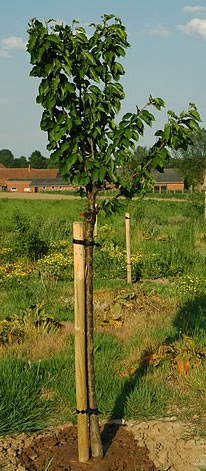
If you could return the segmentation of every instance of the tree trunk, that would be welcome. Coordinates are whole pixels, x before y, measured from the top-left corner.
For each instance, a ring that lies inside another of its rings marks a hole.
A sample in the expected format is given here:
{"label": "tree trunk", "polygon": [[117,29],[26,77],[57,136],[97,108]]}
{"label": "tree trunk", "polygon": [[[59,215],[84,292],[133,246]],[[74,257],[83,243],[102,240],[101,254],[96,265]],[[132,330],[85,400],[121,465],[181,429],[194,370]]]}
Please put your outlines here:
{"label": "tree trunk", "polygon": [[103,451],[98,420],[98,412],[95,388],[94,359],[94,338],[93,315],[93,245],[94,228],[96,217],[95,201],[96,197],[94,190],[88,193],[88,208],[85,212],[84,218],[85,220],[85,240],[89,242],[85,247],[86,278],[86,315],[87,337],[87,363],[88,395],[89,417],[91,451],[93,457],[103,457]]}

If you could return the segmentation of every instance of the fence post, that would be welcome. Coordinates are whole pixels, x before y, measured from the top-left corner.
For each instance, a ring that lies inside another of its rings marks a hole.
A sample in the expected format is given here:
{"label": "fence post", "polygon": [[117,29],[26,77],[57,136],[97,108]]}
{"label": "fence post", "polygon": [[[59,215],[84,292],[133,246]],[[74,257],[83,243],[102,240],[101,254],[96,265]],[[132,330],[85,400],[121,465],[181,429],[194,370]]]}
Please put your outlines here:
{"label": "fence post", "polygon": [[127,283],[131,283],[132,282],[131,263],[131,258],[130,239],[130,217],[129,213],[125,213],[125,219],[126,237],[126,249],[127,267]]}
{"label": "fence post", "polygon": [[73,222],[73,242],[74,264],[74,288],[75,310],[75,368],[76,390],[77,417],[78,437],[78,457],[80,462],[87,462],[89,458],[88,421],[87,410],[87,392],[86,369],[86,343],[85,320],[85,252],[84,245],[77,242],[84,240],[84,222]]}

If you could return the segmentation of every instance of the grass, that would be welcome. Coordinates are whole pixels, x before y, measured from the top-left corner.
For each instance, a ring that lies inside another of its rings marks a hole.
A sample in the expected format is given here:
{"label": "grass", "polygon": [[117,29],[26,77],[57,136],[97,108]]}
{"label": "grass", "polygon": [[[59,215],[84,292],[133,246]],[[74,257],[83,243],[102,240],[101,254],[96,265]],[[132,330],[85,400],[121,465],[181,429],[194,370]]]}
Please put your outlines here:
{"label": "grass", "polygon": [[40,363],[33,362],[32,364],[16,358],[8,357],[0,360],[0,410],[1,416],[0,433],[1,435],[24,431],[36,431],[42,429],[42,427],[49,424],[49,416],[55,404],[51,400],[43,401],[40,396],[41,394],[41,389],[45,381],[44,377],[45,373]]}
{"label": "grass", "polygon": [[[176,415],[187,420],[197,413],[200,417],[206,413],[204,396],[206,388],[205,364],[206,358],[206,298],[205,293],[206,257],[206,224],[203,218],[203,195],[193,195],[182,202],[140,200],[124,205],[122,213],[108,218],[98,215],[98,237],[101,247],[95,249],[94,301],[95,305],[95,363],[98,406],[104,418],[146,419],[168,415]],[[38,430],[52,423],[71,421],[76,422],[76,412],[74,374],[74,332],[73,291],[72,272],[59,278],[47,273],[38,273],[35,269],[37,262],[30,261],[33,271],[24,277],[5,280],[0,284],[0,409],[1,413],[0,434]],[[38,223],[39,237],[50,247],[54,244],[57,252],[72,254],[72,222],[78,219],[85,206],[85,201],[49,201],[4,200],[0,201],[1,219],[1,247],[14,247],[17,234],[15,230],[15,212],[27,218],[34,227]],[[39,305],[43,306],[45,318],[52,318],[62,324],[62,329],[49,332],[47,328],[27,328],[20,341],[8,336],[2,346],[4,332],[1,321],[7,318],[15,319],[31,309],[37,309]],[[124,218],[126,209],[131,214],[131,248],[135,261],[133,265],[133,278],[135,282],[130,286],[126,285]],[[28,262],[24,253],[9,254],[11,265],[18,259],[24,264]],[[6,265],[5,254],[0,252],[0,268]],[[67,248],[60,244],[61,239],[70,241]]]}

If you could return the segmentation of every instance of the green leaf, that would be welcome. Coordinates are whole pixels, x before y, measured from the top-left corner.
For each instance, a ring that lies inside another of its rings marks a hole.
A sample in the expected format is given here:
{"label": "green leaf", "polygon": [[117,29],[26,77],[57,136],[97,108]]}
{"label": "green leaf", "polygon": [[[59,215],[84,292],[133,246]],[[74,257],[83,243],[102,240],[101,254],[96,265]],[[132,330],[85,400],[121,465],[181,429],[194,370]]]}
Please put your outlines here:
{"label": "green leaf", "polygon": [[60,44],[60,37],[56,34],[49,34],[48,38],[50,42],[57,44]]}
{"label": "green leaf", "polygon": [[98,181],[99,177],[99,169],[97,168],[96,170],[95,168],[92,172],[92,182],[94,183]]}
{"label": "green leaf", "polygon": [[73,180],[75,184],[76,183],[78,185],[82,186],[87,185],[90,181],[90,177],[84,172],[76,175],[75,176]]}
{"label": "green leaf", "polygon": [[130,129],[126,129],[125,132],[126,137],[129,139],[131,139],[132,135],[132,130]]}
{"label": "green leaf", "polygon": [[154,114],[152,114],[146,110],[142,110],[139,114],[139,118],[140,118],[150,126],[152,126],[152,122],[156,120],[155,119],[153,115]]}
{"label": "green leaf", "polygon": [[149,103],[154,106],[157,110],[161,110],[161,107],[165,107],[165,102],[160,98],[154,98],[150,95],[149,99]]}
{"label": "green leaf", "polygon": [[100,167],[99,172],[99,177],[100,181],[103,181],[105,177],[107,169],[104,167]]}
{"label": "green leaf", "polygon": [[127,113],[123,116],[122,121],[124,121],[129,119],[134,115],[132,113]]}
{"label": "green leaf", "polygon": [[96,64],[97,66],[96,61],[92,54],[86,51],[83,51],[83,55],[88,62],[90,64],[96,66]]}
{"label": "green leaf", "polygon": [[168,141],[170,136],[170,127],[167,123],[164,128],[164,131],[162,135],[163,140],[164,140]]}
{"label": "green leaf", "polygon": [[89,70],[89,75],[93,80],[98,82],[99,81],[99,77],[97,72],[94,67],[90,67]]}
{"label": "green leaf", "polygon": [[68,81],[65,85],[65,89],[68,91],[70,92],[68,93],[75,94],[76,92],[75,85],[73,83],[69,82]]}
{"label": "green leaf", "polygon": [[177,119],[178,117],[175,113],[174,111],[170,110],[168,110],[168,115],[172,117],[173,118]]}
{"label": "green leaf", "polygon": [[119,56],[123,56],[124,58],[125,54],[126,54],[124,49],[120,46],[116,47],[116,54]]}
{"label": "green leaf", "polygon": [[76,162],[78,158],[78,155],[76,154],[72,154],[72,155],[68,157],[66,161],[64,167],[65,172],[69,172],[69,170],[73,167]]}
{"label": "green leaf", "polygon": [[191,120],[186,120],[185,123],[190,129],[195,131],[198,132],[200,131],[200,128],[198,123],[194,120],[190,119]]}
{"label": "green leaf", "polygon": [[115,15],[111,14],[105,14],[103,17],[104,21],[108,21],[113,18],[115,18]]}
{"label": "green leaf", "polygon": [[117,62],[114,64],[114,73],[118,75],[123,75],[125,72],[123,67],[122,64],[121,64]]}
{"label": "green leaf", "polygon": [[156,154],[152,161],[152,167],[154,168],[158,168],[162,169],[164,166],[164,165],[160,156],[160,154]]}
{"label": "green leaf", "polygon": [[200,115],[199,115],[198,111],[194,110],[190,110],[189,114],[196,120],[199,121],[201,121]]}
{"label": "green leaf", "polygon": [[64,63],[63,65],[62,63],[62,67],[66,74],[69,76],[71,75],[71,64],[67,63]]}
{"label": "green leaf", "polygon": [[100,89],[96,86],[93,85],[89,87],[89,90],[93,92],[94,94],[99,95],[102,93]]}

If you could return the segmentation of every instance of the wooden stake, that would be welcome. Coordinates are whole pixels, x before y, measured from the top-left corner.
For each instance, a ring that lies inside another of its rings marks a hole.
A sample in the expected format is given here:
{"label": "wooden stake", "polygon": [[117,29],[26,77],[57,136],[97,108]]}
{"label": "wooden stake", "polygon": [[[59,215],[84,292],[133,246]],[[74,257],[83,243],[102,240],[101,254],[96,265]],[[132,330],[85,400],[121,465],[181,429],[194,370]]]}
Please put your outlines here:
{"label": "wooden stake", "polygon": [[131,283],[132,282],[131,265],[131,259],[130,240],[130,217],[129,213],[125,213],[125,218],[126,236],[126,245],[127,263],[127,283]]}
{"label": "wooden stake", "polygon": [[[73,242],[74,262],[74,287],[75,309],[75,367],[76,389],[76,396],[77,410],[82,412],[77,414],[78,440],[78,456],[80,462],[87,462],[89,458],[88,419],[86,412],[87,408],[87,392],[86,369],[86,344],[85,321],[85,262],[84,245]],[[74,241],[84,241],[84,222],[73,222],[73,235]]]}

